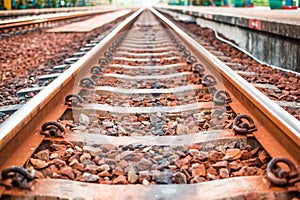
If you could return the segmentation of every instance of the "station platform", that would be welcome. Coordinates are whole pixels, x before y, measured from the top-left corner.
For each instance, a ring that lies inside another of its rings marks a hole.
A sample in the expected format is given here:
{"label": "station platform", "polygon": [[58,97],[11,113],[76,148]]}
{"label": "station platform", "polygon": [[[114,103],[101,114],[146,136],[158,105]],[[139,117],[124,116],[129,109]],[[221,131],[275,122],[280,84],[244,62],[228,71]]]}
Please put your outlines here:
{"label": "station platform", "polygon": [[286,10],[280,9],[272,10],[268,7],[254,7],[250,8],[244,7],[223,7],[201,6],[178,6],[158,4],[155,7],[162,12],[170,15],[174,18],[186,22],[193,22],[204,28],[209,28],[215,31],[215,34],[220,33],[232,40],[241,48],[247,51],[261,61],[270,65],[294,71],[300,72],[300,59],[299,54],[300,42],[300,10]]}
{"label": "station platform", "polygon": [[193,17],[200,18],[227,24],[253,29],[260,31],[268,32],[282,36],[293,38],[300,39],[300,9],[292,10],[276,9],[272,10],[268,7],[261,7],[257,6],[248,8],[246,7],[223,7],[201,6],[172,6],[159,4],[154,7],[158,8],[165,9],[189,15]]}

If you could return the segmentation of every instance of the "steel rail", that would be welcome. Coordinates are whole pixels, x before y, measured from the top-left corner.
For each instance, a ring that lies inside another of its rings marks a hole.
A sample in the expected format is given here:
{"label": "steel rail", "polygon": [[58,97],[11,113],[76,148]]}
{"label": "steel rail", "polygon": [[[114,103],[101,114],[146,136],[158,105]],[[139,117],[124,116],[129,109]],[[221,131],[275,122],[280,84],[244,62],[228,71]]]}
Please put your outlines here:
{"label": "steel rail", "polygon": [[157,11],[151,8],[151,11],[161,18],[164,22],[166,24],[178,34],[188,47],[194,50],[193,53],[198,54],[205,59],[203,60],[215,69],[215,74],[221,74],[223,82],[228,90],[235,96],[239,97],[243,104],[244,109],[248,110],[257,119],[256,123],[262,123],[261,125],[267,131],[260,131],[259,135],[254,133],[255,136],[265,149],[269,152],[271,156],[281,156],[283,155],[294,161],[294,162],[299,168],[300,164],[300,128],[298,120],[291,115],[278,105],[254,87],[212,54],[201,45],[190,37],[183,31],[177,27],[169,20]]}
{"label": "steel rail", "polygon": [[104,14],[109,12],[116,11],[116,9],[108,9],[106,10],[96,10],[88,11],[82,12],[84,11],[69,13],[62,13],[44,16],[36,16],[25,19],[21,18],[20,19],[1,21],[0,24],[0,31],[15,28],[26,26],[30,26],[38,24],[51,22],[63,20],[71,19],[80,17],[89,16],[100,14]]}

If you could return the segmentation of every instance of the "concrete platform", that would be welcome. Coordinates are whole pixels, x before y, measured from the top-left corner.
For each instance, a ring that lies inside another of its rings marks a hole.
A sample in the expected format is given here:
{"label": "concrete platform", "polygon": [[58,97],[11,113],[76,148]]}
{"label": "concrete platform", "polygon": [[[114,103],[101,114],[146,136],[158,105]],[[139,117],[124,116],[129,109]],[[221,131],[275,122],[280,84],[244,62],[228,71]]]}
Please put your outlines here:
{"label": "concrete platform", "polygon": [[161,5],[157,5],[156,8],[164,8],[185,14],[188,14],[195,17],[199,17],[210,20],[229,24],[248,28],[272,33],[284,36],[289,37],[300,39],[300,10],[288,10],[278,9],[272,10],[268,7],[255,7],[251,8],[229,7],[223,7],[201,6],[177,6]]}
{"label": "concrete platform", "polygon": [[176,19],[188,22],[194,22],[203,27],[211,28],[225,35],[230,39],[235,40],[239,46],[248,51],[261,60],[267,63],[280,67],[300,72],[300,10],[286,10],[280,9],[272,10],[268,7],[259,7],[247,8],[200,6],[174,6],[158,4],[155,7],[161,11],[172,12]]}

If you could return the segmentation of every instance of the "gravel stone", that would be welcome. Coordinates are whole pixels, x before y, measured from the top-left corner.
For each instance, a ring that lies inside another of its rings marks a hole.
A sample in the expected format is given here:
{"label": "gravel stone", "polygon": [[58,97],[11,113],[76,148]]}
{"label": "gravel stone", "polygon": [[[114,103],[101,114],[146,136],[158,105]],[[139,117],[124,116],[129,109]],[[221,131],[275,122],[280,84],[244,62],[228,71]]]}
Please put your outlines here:
{"label": "gravel stone", "polygon": [[228,166],[228,162],[225,160],[226,161],[221,161],[217,162],[214,164],[212,164],[212,168],[213,167],[218,169],[219,168],[226,168]]}
{"label": "gravel stone", "polygon": [[187,182],[186,175],[180,172],[176,172],[173,176],[173,183],[182,184],[186,184]]}
{"label": "gravel stone", "polygon": [[241,158],[242,154],[241,150],[236,148],[234,149],[227,149],[227,151],[225,157],[222,159],[227,160],[236,160],[240,158]]}
{"label": "gravel stone", "polygon": [[79,117],[79,122],[81,125],[88,126],[90,124],[90,120],[88,116],[84,114],[80,114]]}
{"label": "gravel stone", "polygon": [[142,171],[146,170],[151,169],[152,163],[152,162],[144,158],[142,158],[141,161],[140,160],[137,164],[137,168]]}
{"label": "gravel stone", "polygon": [[50,154],[48,149],[40,151],[34,155],[36,156],[36,157],[41,160],[48,162],[50,158]]}
{"label": "gravel stone", "polygon": [[113,184],[127,184],[128,183],[125,176],[121,175],[118,176],[118,177],[113,180]]}
{"label": "gravel stone", "polygon": [[134,184],[137,182],[139,177],[135,172],[129,171],[127,175],[127,179],[129,183]]}
{"label": "gravel stone", "polygon": [[104,164],[100,166],[97,168],[101,171],[109,171],[110,170],[110,166],[108,164]]}
{"label": "gravel stone", "polygon": [[34,168],[37,169],[42,169],[47,167],[48,165],[48,163],[46,161],[38,159],[30,158],[30,161]]}
{"label": "gravel stone", "polygon": [[208,156],[209,160],[213,161],[211,162],[216,162],[221,161],[224,156],[222,153],[215,150],[213,150],[209,152],[207,156]]}
{"label": "gravel stone", "polygon": [[73,172],[72,168],[68,166],[64,166],[64,167],[60,169],[61,174],[66,176],[73,180],[75,178],[75,174]]}
{"label": "gravel stone", "polygon": [[91,155],[88,153],[83,153],[83,154],[80,158],[80,162],[83,162],[85,160],[90,160],[91,159]]}
{"label": "gravel stone", "polygon": [[82,178],[85,179],[81,181],[88,182],[92,182],[90,183],[94,182],[98,182],[99,178],[99,176],[85,172],[84,174],[83,172]]}
{"label": "gravel stone", "polygon": [[219,168],[219,173],[221,178],[229,178],[229,173],[230,173],[228,169],[226,168],[221,168],[220,170]]}
{"label": "gravel stone", "polygon": [[204,164],[194,163],[194,165],[193,163],[191,167],[192,171],[192,176],[194,177],[196,176],[201,177],[199,176],[205,177],[206,175],[206,169]]}

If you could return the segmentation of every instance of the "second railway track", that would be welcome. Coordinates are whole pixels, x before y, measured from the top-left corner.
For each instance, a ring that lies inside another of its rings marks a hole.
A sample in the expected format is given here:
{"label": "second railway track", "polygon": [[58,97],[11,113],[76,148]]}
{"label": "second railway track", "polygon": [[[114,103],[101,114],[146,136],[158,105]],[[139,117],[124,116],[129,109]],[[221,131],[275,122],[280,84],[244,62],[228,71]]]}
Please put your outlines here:
{"label": "second railway track", "polygon": [[[223,63],[214,57],[153,8],[138,10],[121,24],[96,46],[0,126],[0,168],[2,177],[0,191],[4,198],[35,197],[51,198],[148,199],[272,199],[288,199],[297,195],[297,181],[300,157],[298,121],[232,71]],[[288,166],[281,164],[282,169],[275,166],[277,162],[288,162]]]}

